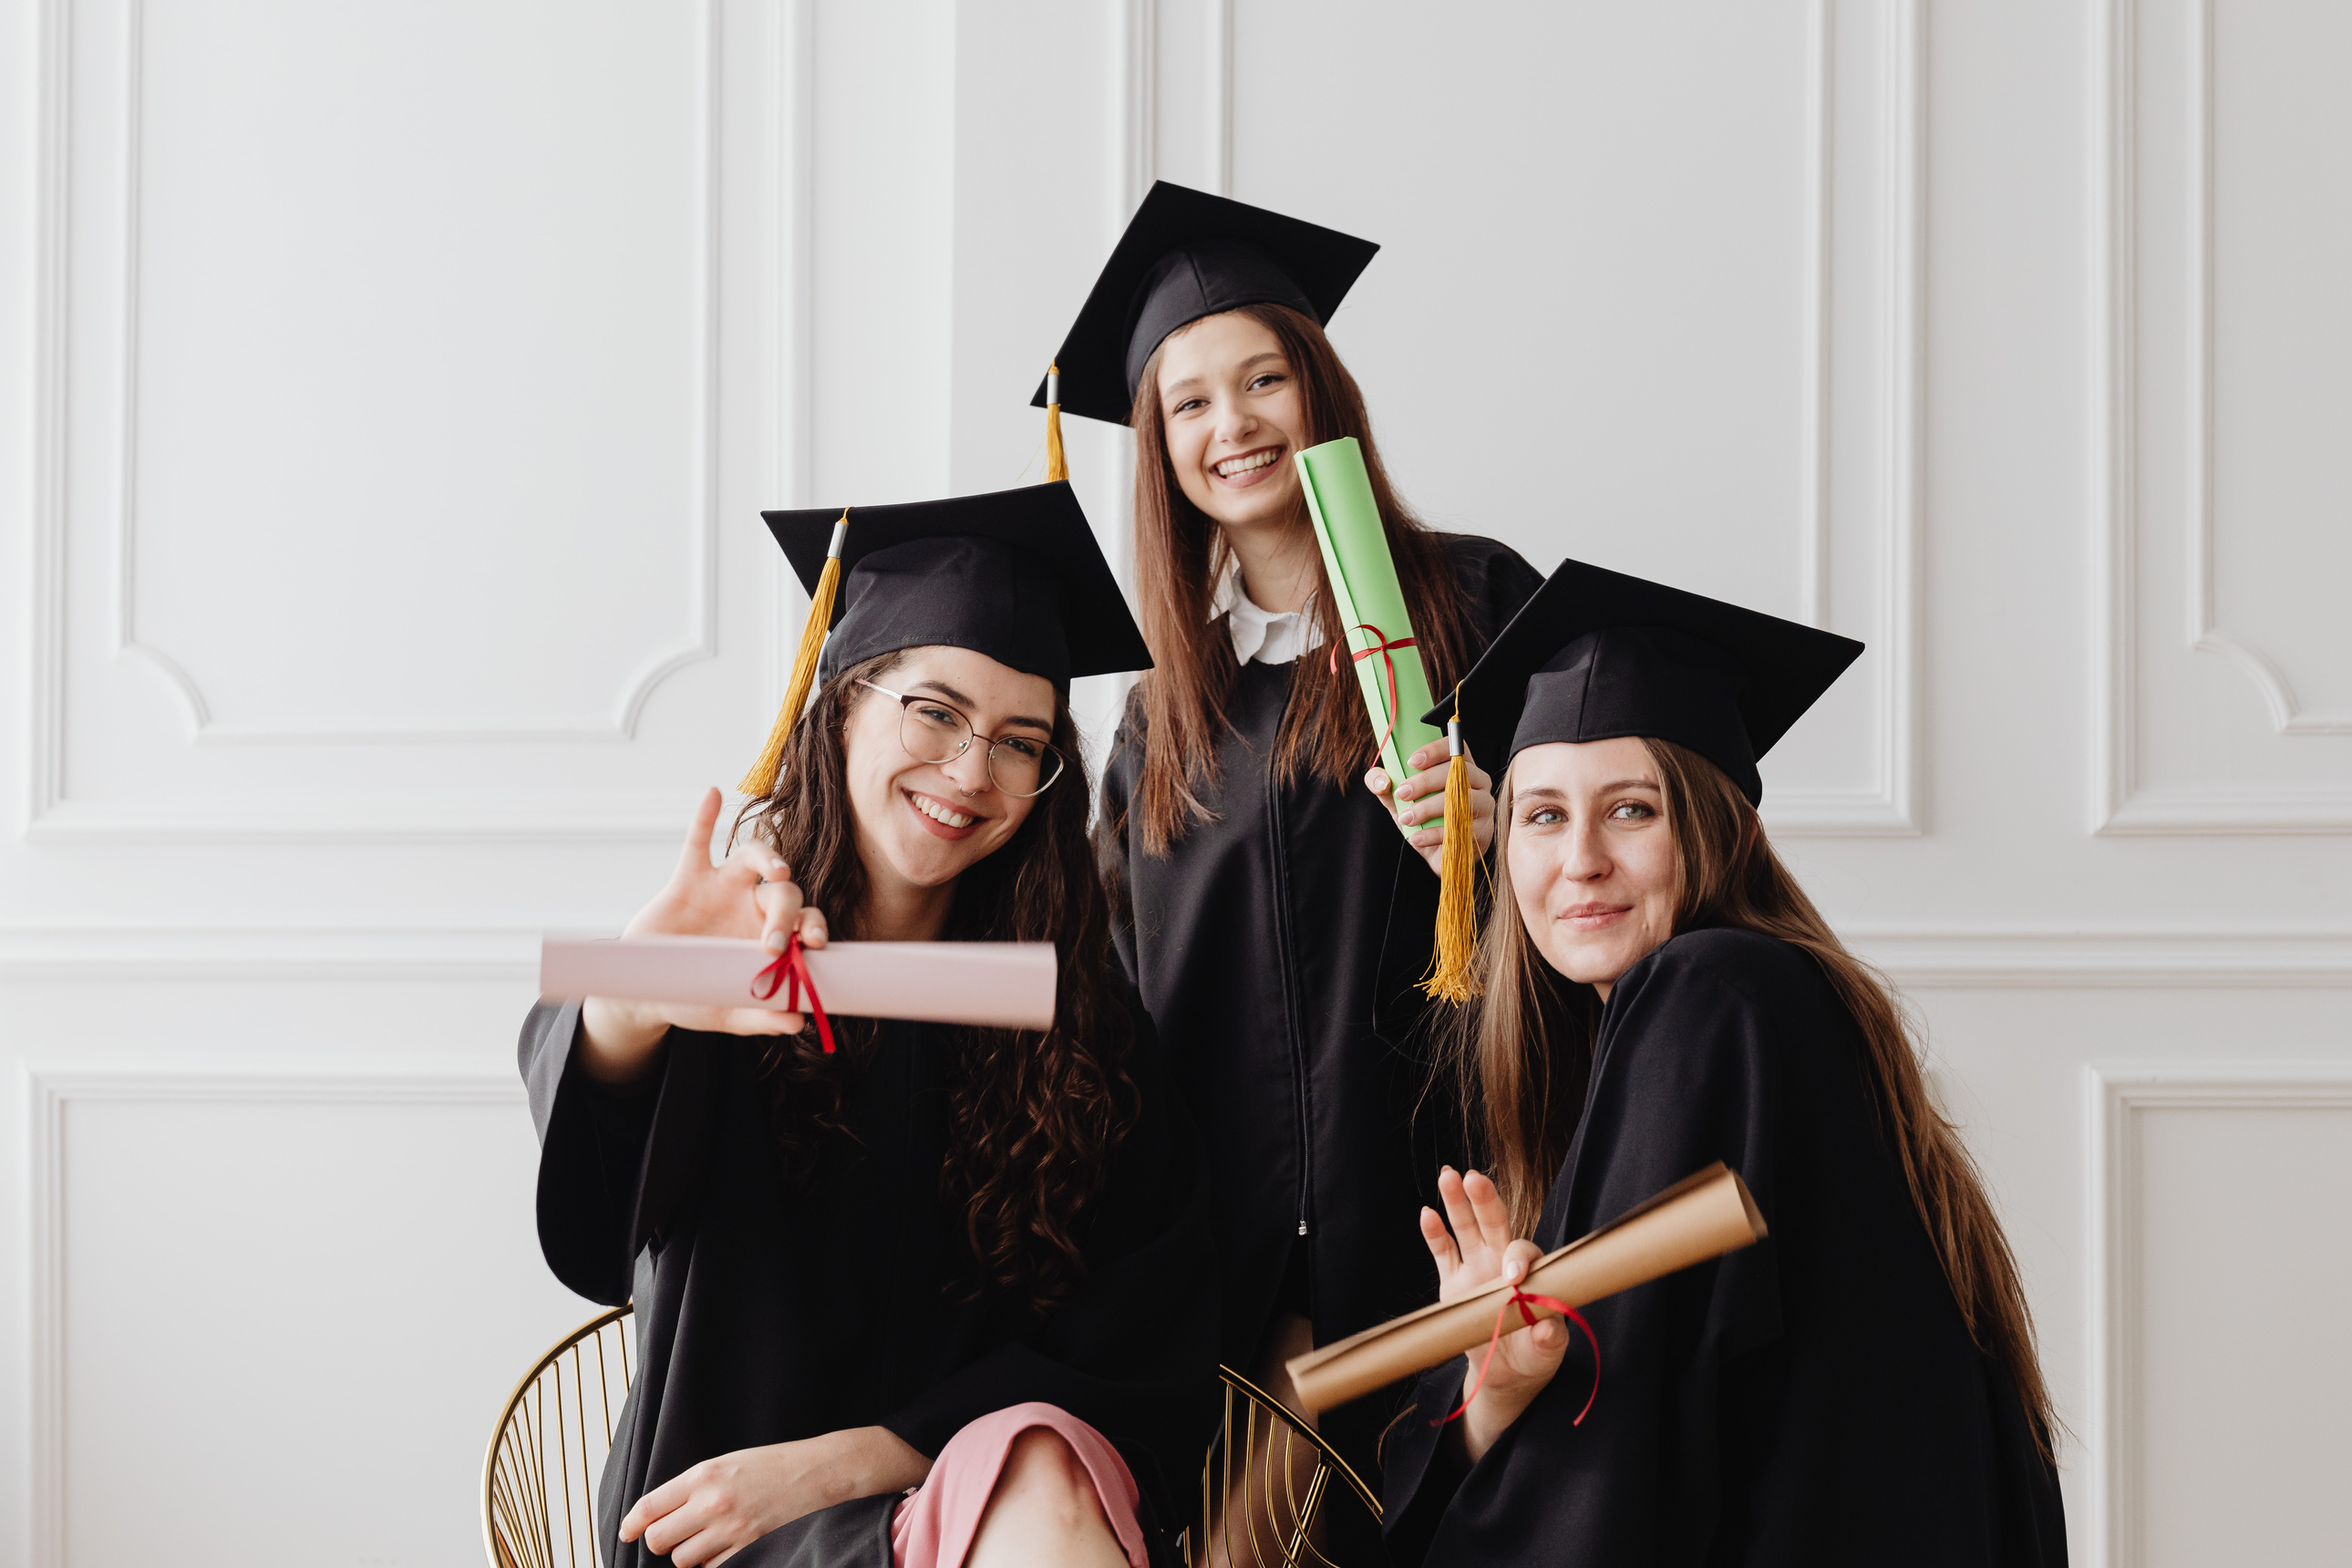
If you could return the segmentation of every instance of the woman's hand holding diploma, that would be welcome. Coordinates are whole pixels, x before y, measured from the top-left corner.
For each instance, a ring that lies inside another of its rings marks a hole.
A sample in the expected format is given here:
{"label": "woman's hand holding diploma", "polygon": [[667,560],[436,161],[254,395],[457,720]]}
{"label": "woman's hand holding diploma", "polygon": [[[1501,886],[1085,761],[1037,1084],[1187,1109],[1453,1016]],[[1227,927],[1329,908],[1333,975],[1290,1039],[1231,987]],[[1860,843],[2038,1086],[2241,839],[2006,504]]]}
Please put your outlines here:
{"label": "woman's hand holding diploma", "polygon": [[[1448,757],[1444,741],[1427,743],[1405,760],[1417,772],[1391,793],[1391,782],[1385,769],[1377,765],[1367,772],[1364,783],[1405,826],[1423,824],[1408,840],[1435,873],[1442,869],[1445,831],[1444,797]],[[1492,777],[1465,757],[1475,843],[1482,857],[1494,840],[1495,804]]]}
{"label": "woman's hand holding diploma", "polygon": [[[1510,1237],[1507,1211],[1494,1183],[1475,1170],[1464,1177],[1449,1167],[1440,1171],[1439,1186],[1446,1217],[1424,1206],[1420,1224],[1439,1271],[1441,1301],[1451,1302],[1471,1297],[1500,1281],[1518,1285],[1542,1253],[1531,1241]],[[1560,1367],[1570,1339],[1566,1323],[1548,1316],[1533,1326],[1517,1328],[1504,1334],[1485,1378],[1456,1427],[1474,1465],[1549,1384]],[[1468,1357],[1474,1376],[1484,1347]]]}
{"label": "woman's hand holding diploma", "polygon": [[[631,921],[624,935],[653,933],[761,939],[771,952],[782,952],[795,931],[808,948],[824,947],[827,931],[822,912],[806,908],[788,867],[771,848],[756,841],[740,845],[717,867],[709,862],[709,846],[722,801],[715,786],[701,801],[671,879]],[[589,997],[583,1005],[581,1035],[583,1067],[592,1078],[609,1083],[627,1082],[646,1071],[670,1027],[748,1036],[795,1034],[803,1026],[802,1014],[754,1007],[727,1008]]]}

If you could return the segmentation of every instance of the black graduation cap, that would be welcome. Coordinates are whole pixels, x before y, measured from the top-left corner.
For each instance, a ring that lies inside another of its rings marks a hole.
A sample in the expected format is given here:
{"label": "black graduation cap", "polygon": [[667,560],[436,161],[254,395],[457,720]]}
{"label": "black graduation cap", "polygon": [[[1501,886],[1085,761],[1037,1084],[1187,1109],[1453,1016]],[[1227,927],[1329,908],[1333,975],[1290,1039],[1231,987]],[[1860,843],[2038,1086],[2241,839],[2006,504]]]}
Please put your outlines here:
{"label": "black graduation cap", "polygon": [[986,494],[877,507],[768,511],[761,515],[809,592],[816,593],[835,525],[845,514],[841,557],[842,583],[818,670],[819,682],[866,658],[911,647],[942,645],[971,648],[1025,673],[1043,676],[1063,689],[1073,677],[1147,668],[1152,661],[1115,576],[1068,483],[1056,482]]}
{"label": "black graduation cap", "polygon": [[[1380,247],[1376,244],[1271,211],[1161,181],[1144,198],[1103,269],[1055,361],[1059,378],[1059,404],[1074,414],[1124,426],[1128,423],[1143,366],[1162,339],[1195,320],[1247,304],[1270,302],[1290,306],[1325,324]],[[1055,400],[1042,382],[1032,405],[1047,408]]]}
{"label": "black graduation cap", "polygon": [[[1853,639],[1573,560],[1561,563],[1493,642],[1458,688],[1458,711],[1472,753],[1503,765],[1529,745],[1636,735],[1675,742],[1715,762],[1754,803],[1761,803],[1758,762],[1864,649]],[[1452,697],[1425,714],[1425,722],[1443,726],[1457,709]]]}

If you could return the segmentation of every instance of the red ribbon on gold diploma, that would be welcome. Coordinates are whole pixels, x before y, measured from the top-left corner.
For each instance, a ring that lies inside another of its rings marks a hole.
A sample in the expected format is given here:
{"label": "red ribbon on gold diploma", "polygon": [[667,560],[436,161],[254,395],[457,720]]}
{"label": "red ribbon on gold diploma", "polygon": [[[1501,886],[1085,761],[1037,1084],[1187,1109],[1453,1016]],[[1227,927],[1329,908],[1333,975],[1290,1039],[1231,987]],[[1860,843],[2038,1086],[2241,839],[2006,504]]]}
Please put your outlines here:
{"label": "red ribbon on gold diploma", "polygon": [[[773,998],[780,988],[785,988],[785,1008],[790,1011],[805,1011],[815,1020],[824,1053],[834,1054],[835,1047],[828,1017],[809,973],[801,937],[796,931],[789,938],[784,952],[755,975],[751,994],[763,1002]],[[804,991],[806,1006],[802,1007]]]}
{"label": "red ribbon on gold diploma", "polygon": [[1569,1303],[1549,1296],[1527,1292],[1515,1287],[1498,1310],[1494,1331],[1477,1373],[1459,1406],[1447,1416],[1431,1422],[1431,1426],[1441,1426],[1465,1415],[1486,1379],[1500,1341],[1510,1309],[1517,1305],[1526,1326],[1532,1327],[1538,1321],[1529,1307],[1529,1303],[1555,1310],[1582,1331],[1594,1353],[1593,1383],[1584,1405],[1571,1424],[1579,1426],[1597,1398],[1600,1352],[1592,1330],[1578,1310]]}
{"label": "red ribbon on gold diploma", "polygon": [[[1390,641],[1377,626],[1368,623],[1360,623],[1348,628],[1349,633],[1360,629],[1367,631],[1377,638],[1376,646],[1352,652],[1351,662],[1360,662],[1375,652],[1381,655],[1385,668],[1390,720],[1375,745],[1376,752],[1385,747],[1398,720],[1397,679],[1391,650],[1417,647],[1416,639],[1412,637]],[[1336,675],[1338,648],[1334,647],[1329,656],[1328,668]]]}

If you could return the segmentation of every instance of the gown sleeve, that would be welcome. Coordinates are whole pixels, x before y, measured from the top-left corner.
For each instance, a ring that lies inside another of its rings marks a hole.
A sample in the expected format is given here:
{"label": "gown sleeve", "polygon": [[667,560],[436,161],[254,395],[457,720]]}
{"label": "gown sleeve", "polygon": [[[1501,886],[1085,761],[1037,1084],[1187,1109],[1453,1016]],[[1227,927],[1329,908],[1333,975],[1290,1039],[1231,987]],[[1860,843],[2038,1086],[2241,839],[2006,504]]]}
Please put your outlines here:
{"label": "gown sleeve", "polygon": [[1139,985],[1133,900],[1128,861],[1132,841],[1128,817],[1144,747],[1144,726],[1139,689],[1131,688],[1105,764],[1098,825],[1096,830],[1096,859],[1108,902],[1113,950],[1129,988]]}
{"label": "gown sleeve", "polygon": [[[1433,1424],[1459,1404],[1467,1367],[1459,1359],[1424,1376],[1383,1458],[1392,1560],[1479,1563],[1517,1561],[1539,1541],[1543,1560],[1622,1563],[1681,1561],[1713,1531],[1719,1507],[1717,1419],[1726,1364],[1781,1335],[1780,1289],[1772,1240],[1591,1305],[1585,1312],[1600,1342],[1598,1373],[1590,1342],[1578,1333],[1557,1376],[1475,1467],[1461,1468]],[[1743,1175],[1768,1219],[1775,1212],[1774,1070],[1766,1016],[1743,975],[1756,967],[1810,962],[1777,942],[1744,932],[1699,932],[1662,948],[1621,981],[1604,1020],[1586,1113],[1535,1238],[1548,1250],[1595,1227],[1717,1159]],[[1580,1426],[1574,1420],[1599,1377],[1598,1394]]]}
{"label": "gown sleeve", "polygon": [[586,1076],[577,1053],[581,1002],[541,999],[526,1016],[519,1045],[519,1062],[542,1152],[536,1190],[536,1217],[543,1255],[555,1277],[576,1293],[608,1306],[630,1300],[635,1258],[658,1234],[697,1172],[693,1127],[707,1116],[709,1095],[706,1054],[663,1045],[657,1069],[628,1086],[603,1085]]}
{"label": "gown sleeve", "polygon": [[961,1426],[987,1413],[1030,1400],[1053,1404],[1088,1422],[1122,1449],[1149,1496],[1181,1500],[1197,1471],[1214,1418],[1217,1309],[1207,1226],[1209,1175],[1192,1123],[1158,1066],[1159,1055],[1139,1005],[1138,1035],[1129,1058],[1140,1112],[1119,1149],[1088,1225],[1087,1271],[1072,1298],[1045,1315],[1027,1315],[1019,1331],[887,1415],[881,1424],[922,1453],[934,1455]]}

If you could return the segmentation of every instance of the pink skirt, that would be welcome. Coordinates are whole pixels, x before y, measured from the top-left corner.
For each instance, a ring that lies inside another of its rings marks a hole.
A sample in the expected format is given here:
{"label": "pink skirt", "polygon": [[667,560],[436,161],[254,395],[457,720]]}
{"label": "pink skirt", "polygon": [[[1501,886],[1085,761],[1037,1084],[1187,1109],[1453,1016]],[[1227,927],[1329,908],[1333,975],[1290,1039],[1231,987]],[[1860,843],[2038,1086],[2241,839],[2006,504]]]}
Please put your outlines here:
{"label": "pink skirt", "polygon": [[894,1568],[962,1568],[1013,1444],[1023,1433],[1040,1426],[1054,1430],[1080,1459],[1092,1480],[1104,1513],[1133,1568],[1148,1568],[1147,1552],[1137,1511],[1139,1492],[1130,1471],[1115,1448],[1091,1426],[1051,1404],[1027,1403],[995,1411],[965,1426],[940,1449],[925,1481],[898,1506],[891,1524]]}

